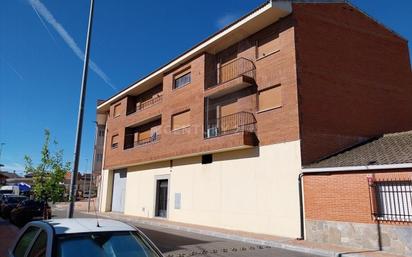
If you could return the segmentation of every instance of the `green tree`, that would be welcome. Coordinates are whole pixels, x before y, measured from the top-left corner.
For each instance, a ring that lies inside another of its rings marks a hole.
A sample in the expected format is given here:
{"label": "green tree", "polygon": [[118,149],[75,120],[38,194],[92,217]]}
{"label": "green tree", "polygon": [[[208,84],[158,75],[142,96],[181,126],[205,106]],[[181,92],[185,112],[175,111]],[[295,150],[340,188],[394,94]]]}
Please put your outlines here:
{"label": "green tree", "polygon": [[39,164],[34,166],[31,156],[25,155],[25,170],[26,174],[31,174],[33,177],[33,190],[35,199],[40,200],[52,201],[53,203],[62,199],[64,192],[64,188],[63,183],[66,172],[70,170],[70,163],[63,160],[63,150],[57,148],[58,144],[56,141],[53,141],[54,151],[51,151],[50,146],[50,131],[46,129],[44,133],[45,135],[45,139],[41,153],[41,160]]}

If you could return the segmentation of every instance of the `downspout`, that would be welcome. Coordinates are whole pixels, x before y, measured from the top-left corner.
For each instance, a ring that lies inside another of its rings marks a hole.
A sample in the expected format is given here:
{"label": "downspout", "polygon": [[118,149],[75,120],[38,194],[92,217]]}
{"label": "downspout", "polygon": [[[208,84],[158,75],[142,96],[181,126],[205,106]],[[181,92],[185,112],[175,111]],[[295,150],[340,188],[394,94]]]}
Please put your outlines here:
{"label": "downspout", "polygon": [[305,232],[304,227],[304,212],[303,193],[303,188],[302,179],[304,175],[303,171],[302,173],[299,174],[298,179],[299,195],[300,221],[300,237],[296,239],[298,240],[302,240],[306,239],[304,237]]}

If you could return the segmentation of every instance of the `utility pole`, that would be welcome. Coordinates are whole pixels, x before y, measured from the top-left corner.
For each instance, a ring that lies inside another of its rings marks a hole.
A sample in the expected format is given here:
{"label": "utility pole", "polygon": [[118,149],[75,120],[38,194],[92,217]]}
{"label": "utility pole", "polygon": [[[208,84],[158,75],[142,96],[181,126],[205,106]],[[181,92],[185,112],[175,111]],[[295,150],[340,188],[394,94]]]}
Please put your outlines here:
{"label": "utility pole", "polygon": [[91,38],[93,18],[94,4],[94,0],[90,0],[90,7],[88,25],[85,51],[84,58],[83,72],[81,88],[80,95],[80,99],[78,113],[77,125],[75,146],[74,153],[73,169],[72,171],[70,191],[69,199],[70,203],[67,215],[68,218],[72,218],[74,211],[74,205],[77,186],[77,180],[81,142],[83,123],[84,109],[84,105],[86,93],[87,79],[88,75],[89,53]]}
{"label": "utility pole", "polygon": [[[1,157],[3,148],[3,146],[6,144],[2,142],[1,144],[0,142],[0,162],[1,161]],[[5,166],[2,164],[1,163],[1,162],[0,163],[0,170],[1,172],[1,167]]]}

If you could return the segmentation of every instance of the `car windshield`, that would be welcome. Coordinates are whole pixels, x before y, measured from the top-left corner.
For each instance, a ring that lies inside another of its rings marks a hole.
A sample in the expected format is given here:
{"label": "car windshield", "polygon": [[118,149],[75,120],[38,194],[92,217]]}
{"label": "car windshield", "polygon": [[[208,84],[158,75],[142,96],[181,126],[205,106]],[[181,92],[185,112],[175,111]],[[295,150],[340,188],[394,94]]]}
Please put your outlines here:
{"label": "car windshield", "polygon": [[89,256],[98,257],[127,257],[131,256],[138,257],[160,257],[147,241],[141,237],[137,232],[101,232],[99,233],[92,233],[73,235],[65,235],[58,238],[57,245],[57,256],[62,257],[91,257]]}

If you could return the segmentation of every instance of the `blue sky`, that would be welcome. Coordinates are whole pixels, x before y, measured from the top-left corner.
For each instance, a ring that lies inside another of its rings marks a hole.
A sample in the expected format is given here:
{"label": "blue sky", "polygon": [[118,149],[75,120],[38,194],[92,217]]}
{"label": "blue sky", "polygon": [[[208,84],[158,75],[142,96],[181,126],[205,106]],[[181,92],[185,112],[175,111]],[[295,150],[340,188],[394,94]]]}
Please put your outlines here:
{"label": "blue sky", "polygon": [[[43,129],[48,128],[64,150],[67,161],[72,161],[74,145],[77,111],[82,70],[82,62],[79,56],[84,48],[88,15],[89,1],[83,0],[58,1],[52,0],[2,0],[0,4],[0,143],[5,142],[0,162],[4,164],[3,170],[15,170],[19,172],[24,170],[23,155],[28,154],[38,161],[43,140]],[[81,156],[80,170],[86,169],[86,159],[89,159],[87,170],[91,167],[94,132],[95,108],[97,99],[105,99],[162,65],[227,24],[261,4],[263,0],[240,1],[236,0],[184,1],[155,1],[149,0],[131,1],[95,0],[95,16],[92,39],[91,58],[95,65],[89,75]],[[408,39],[412,40],[412,1],[352,0],[354,4],[379,21]]]}

